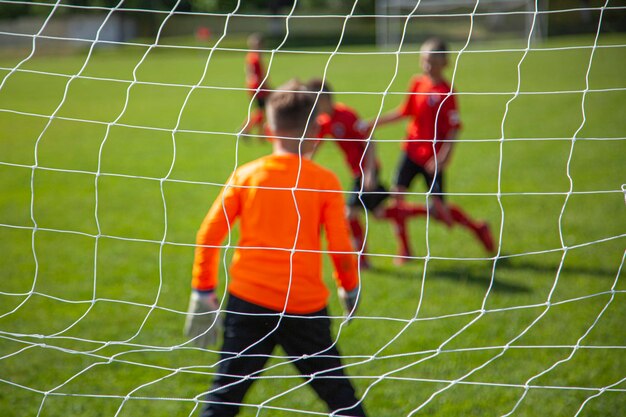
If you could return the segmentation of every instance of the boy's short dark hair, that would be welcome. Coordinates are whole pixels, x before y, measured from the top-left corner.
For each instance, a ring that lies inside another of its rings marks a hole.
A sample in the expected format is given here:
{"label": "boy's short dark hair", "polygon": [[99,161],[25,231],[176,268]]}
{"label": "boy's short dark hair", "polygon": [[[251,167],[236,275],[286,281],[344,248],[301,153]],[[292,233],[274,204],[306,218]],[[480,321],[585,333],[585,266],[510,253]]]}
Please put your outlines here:
{"label": "boy's short dark hair", "polygon": [[286,133],[292,137],[299,137],[303,136],[308,125],[315,122],[316,114],[316,110],[314,107],[316,100],[316,95],[311,92],[306,86],[296,79],[292,79],[273,92],[268,100],[266,109],[268,122],[271,129],[275,132]]}
{"label": "boy's short dark hair", "polygon": [[307,87],[310,91],[315,92],[332,93],[333,91],[329,84],[327,82],[320,78],[313,78],[307,83]]}
{"label": "boy's short dark hair", "polygon": [[441,55],[445,58],[447,57],[448,47],[446,42],[442,39],[438,37],[431,37],[426,40],[422,45],[420,49],[421,52],[427,52],[432,54]]}
{"label": "boy's short dark hair", "polygon": [[321,78],[312,78],[306,85],[309,90],[314,93],[320,93],[320,99],[324,98],[332,102],[332,95],[333,91],[329,84]]}

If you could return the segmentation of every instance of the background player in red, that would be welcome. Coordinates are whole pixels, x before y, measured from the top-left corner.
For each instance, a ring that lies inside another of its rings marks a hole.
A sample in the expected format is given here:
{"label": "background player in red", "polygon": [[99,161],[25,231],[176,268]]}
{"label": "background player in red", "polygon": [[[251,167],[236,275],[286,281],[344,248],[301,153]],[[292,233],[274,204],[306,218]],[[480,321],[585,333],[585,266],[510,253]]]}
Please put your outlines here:
{"label": "background player in red", "polygon": [[331,336],[327,305],[329,292],[322,278],[321,235],[323,230],[335,271],[335,278],[348,314],[354,314],[360,287],[356,260],[350,240],[339,181],[334,174],[303,156],[311,153],[316,141],[301,137],[314,138],[317,133],[314,109],[315,97],[301,83],[294,81],[283,86],[269,98],[267,110],[268,123],[277,136],[273,141],[273,153],[238,168],[211,207],[198,232],[193,271],[192,292],[185,329],[188,336],[202,346],[215,339],[219,303],[215,294],[220,260],[220,244],[239,220],[239,238],[230,267],[227,302],[220,362],[201,417],[230,417],[236,415],[247,391],[258,376],[277,344],[281,346],[307,382],[325,402],[333,415],[363,417],[365,413],[343,368],[337,345]]}
{"label": "background player in red", "polygon": [[246,84],[249,94],[254,100],[257,108],[251,112],[250,119],[245,122],[241,133],[248,134],[253,128],[257,127],[260,135],[265,133],[264,126],[265,103],[269,95],[269,83],[264,80],[266,75],[263,67],[261,51],[263,44],[263,38],[261,34],[257,33],[253,33],[248,38],[248,47],[249,51],[246,56],[245,68],[246,78]]}
{"label": "background player in red", "polygon": [[[461,126],[455,96],[444,76],[443,71],[447,64],[447,44],[439,38],[430,38],[422,45],[420,61],[423,74],[413,77],[406,100],[399,108],[381,116],[378,120],[370,122],[369,127],[380,126],[407,117],[411,118],[407,131],[407,139],[403,143],[403,154],[397,171],[393,189],[397,192],[396,198],[402,201],[404,192],[408,190],[414,177],[421,174],[425,179],[428,187],[432,193],[432,203],[430,211],[436,219],[450,227],[457,224],[467,228],[473,232],[488,252],[494,253],[493,240],[488,223],[474,221],[459,207],[445,202],[443,189],[444,171],[449,162],[454,141]],[[410,250],[406,255],[410,257]]]}
{"label": "background player in red", "polygon": [[[405,202],[387,207],[382,204],[389,195],[388,190],[380,183],[379,176],[380,163],[376,157],[375,146],[374,142],[369,140],[369,133],[366,123],[362,121],[354,110],[342,103],[335,102],[332,97],[333,92],[329,85],[321,79],[312,79],[307,84],[310,91],[321,92],[317,106],[320,113],[317,119],[320,128],[319,133],[320,138],[331,137],[341,150],[354,178],[354,184],[348,202],[348,209],[347,213],[355,247],[365,253],[365,240],[361,217],[361,211],[363,207],[374,214],[378,218],[392,220],[399,243],[401,254],[405,254],[408,250],[409,239],[407,234],[406,221],[409,217],[427,213],[425,207],[418,206]],[[369,268],[369,263],[365,254],[361,254],[360,263],[362,268]]]}

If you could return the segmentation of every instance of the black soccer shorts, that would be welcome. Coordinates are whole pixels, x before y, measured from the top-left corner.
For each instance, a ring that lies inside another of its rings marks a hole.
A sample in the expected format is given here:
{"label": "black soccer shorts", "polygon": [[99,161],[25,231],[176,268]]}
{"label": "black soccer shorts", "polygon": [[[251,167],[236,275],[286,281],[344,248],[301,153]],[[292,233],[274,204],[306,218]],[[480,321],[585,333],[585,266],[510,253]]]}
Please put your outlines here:
{"label": "black soccer shorts", "polygon": [[361,187],[362,177],[359,176],[355,178],[353,186],[347,202],[348,206],[352,208],[361,208],[365,207],[366,210],[372,212],[389,197],[389,192],[384,185],[377,181],[377,185],[374,190],[361,192]]}
{"label": "black soccer shorts", "polygon": [[258,95],[255,97],[255,101],[259,109],[264,110],[265,108],[266,101],[266,97],[264,96],[262,97]]}
{"label": "black soccer shorts", "polygon": [[427,172],[423,166],[418,164],[411,160],[407,154],[403,151],[398,167],[394,183],[395,185],[409,189],[410,186],[414,178],[418,175],[422,175],[429,190],[432,188],[431,193],[438,196],[443,200],[444,198],[444,180],[442,171],[438,172],[436,176]]}

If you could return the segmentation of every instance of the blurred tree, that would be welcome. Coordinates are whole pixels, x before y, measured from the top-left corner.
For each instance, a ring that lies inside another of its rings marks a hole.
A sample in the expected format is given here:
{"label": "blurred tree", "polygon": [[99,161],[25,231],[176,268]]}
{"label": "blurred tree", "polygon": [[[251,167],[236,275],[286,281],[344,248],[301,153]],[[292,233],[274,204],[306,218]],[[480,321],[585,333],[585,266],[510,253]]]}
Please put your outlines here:
{"label": "blurred tree", "polygon": [[359,0],[355,12],[356,14],[367,15],[374,15],[376,12],[375,5],[376,1],[374,0]]}
{"label": "blurred tree", "polygon": [[[237,0],[184,0],[177,7],[177,11],[213,12],[221,13],[233,12],[237,5]],[[241,0],[239,12],[254,11],[266,11],[271,14],[279,14],[283,10],[292,8],[295,0]],[[0,7],[0,18],[13,18],[26,15],[41,14],[48,14],[51,9],[52,3],[48,6],[21,4],[9,4]],[[348,12],[352,7],[352,2],[337,2],[326,0],[297,0],[299,8],[306,10],[326,11],[330,9],[340,12]],[[121,6],[122,9],[154,10],[161,10],[170,11],[176,4],[176,0],[125,0]],[[117,6],[120,0],[69,0],[62,3],[64,5],[71,5],[87,7],[98,7],[111,8]],[[358,0],[356,14],[375,14],[375,0]],[[61,13],[80,13],[84,11],[79,8],[61,7],[56,12]]]}
{"label": "blurred tree", "polygon": [[30,5],[21,4],[4,4],[0,9],[0,18],[15,18],[24,15],[29,14]]}
{"label": "blurred tree", "polygon": [[[241,2],[239,9],[240,12],[254,10],[266,10],[273,14],[279,13],[281,9],[285,8],[292,7],[295,0],[246,0]],[[237,0],[189,0],[192,11],[217,12],[232,12],[237,7]],[[322,0],[317,3],[326,3]]]}

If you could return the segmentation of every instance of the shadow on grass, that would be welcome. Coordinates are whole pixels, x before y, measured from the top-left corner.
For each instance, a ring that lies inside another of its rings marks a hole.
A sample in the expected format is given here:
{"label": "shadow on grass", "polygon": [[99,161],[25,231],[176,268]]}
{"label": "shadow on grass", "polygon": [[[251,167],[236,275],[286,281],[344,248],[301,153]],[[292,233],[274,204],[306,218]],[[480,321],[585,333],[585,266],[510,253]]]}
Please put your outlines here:
{"label": "shadow on grass", "polygon": [[[507,260],[504,262],[498,262],[497,268],[508,270],[521,270],[530,272],[556,275],[558,268],[558,264],[549,264],[534,262],[527,260]],[[573,266],[564,265],[561,269],[561,275],[566,274],[586,275],[595,277],[610,278],[615,278],[617,271],[617,266],[612,269],[604,267],[582,266],[579,265]]]}
{"label": "shadow on grass", "polygon": [[[427,274],[429,279],[445,279],[465,284],[481,286],[481,287],[488,288],[491,282],[491,268],[477,268],[473,269],[463,268],[430,268]],[[411,279],[413,280],[422,278],[422,269],[411,271],[406,269],[377,267],[370,270],[379,274],[401,279]],[[525,293],[532,292],[530,288],[524,285],[499,281],[496,279],[493,283],[491,291],[506,293]]]}
{"label": "shadow on grass", "polygon": [[[528,293],[532,291],[530,287],[525,285],[498,280],[498,271],[517,272],[532,274],[544,274],[555,276],[559,265],[541,263],[524,260],[499,260],[496,266],[496,278],[493,283],[491,291],[505,293]],[[491,262],[483,267],[468,268],[464,267],[450,267],[446,268],[434,267],[429,268],[428,277],[432,279],[445,279],[471,285],[478,285],[487,289],[491,283],[491,277],[492,273]],[[585,275],[593,277],[612,278],[616,275],[616,270],[600,267],[578,266],[566,266],[561,269],[561,275],[566,274]],[[421,280],[423,271],[421,267],[415,269],[391,267],[375,267],[370,270],[375,273],[401,279]]]}

